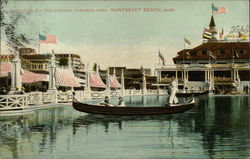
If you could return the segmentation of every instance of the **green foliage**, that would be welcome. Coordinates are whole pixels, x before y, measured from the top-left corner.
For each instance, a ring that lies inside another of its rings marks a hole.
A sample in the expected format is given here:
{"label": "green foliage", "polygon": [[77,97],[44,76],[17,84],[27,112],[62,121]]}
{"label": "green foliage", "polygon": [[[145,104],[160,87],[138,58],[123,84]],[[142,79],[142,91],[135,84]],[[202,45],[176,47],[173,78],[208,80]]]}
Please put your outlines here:
{"label": "green foliage", "polygon": [[68,64],[68,59],[64,57],[63,57],[59,59],[59,66],[67,66]]}
{"label": "green foliage", "polygon": [[93,67],[93,71],[97,71],[97,67],[98,67],[97,63],[94,63]]}

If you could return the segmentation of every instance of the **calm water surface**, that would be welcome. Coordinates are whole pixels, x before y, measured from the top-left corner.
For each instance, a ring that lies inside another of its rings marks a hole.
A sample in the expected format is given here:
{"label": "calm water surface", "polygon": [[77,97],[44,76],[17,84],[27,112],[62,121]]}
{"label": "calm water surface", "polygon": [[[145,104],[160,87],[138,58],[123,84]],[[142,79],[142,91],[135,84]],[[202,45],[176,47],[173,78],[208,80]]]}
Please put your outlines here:
{"label": "calm water surface", "polygon": [[[92,115],[75,111],[72,107],[68,106],[38,110],[33,114],[15,117],[2,118],[0,121],[0,159],[7,159],[11,158],[20,159],[92,159],[115,159],[119,158],[130,159],[156,159],[211,158],[250,158],[250,96],[216,96],[208,97],[204,96],[196,99],[197,103],[193,109],[187,112],[179,114],[155,116],[112,116]],[[136,105],[146,106],[153,105],[163,105],[167,97],[163,96],[158,97],[154,96],[149,96],[143,97],[140,96],[136,97],[126,97],[126,103],[131,106]],[[111,102],[117,102],[116,99]]]}

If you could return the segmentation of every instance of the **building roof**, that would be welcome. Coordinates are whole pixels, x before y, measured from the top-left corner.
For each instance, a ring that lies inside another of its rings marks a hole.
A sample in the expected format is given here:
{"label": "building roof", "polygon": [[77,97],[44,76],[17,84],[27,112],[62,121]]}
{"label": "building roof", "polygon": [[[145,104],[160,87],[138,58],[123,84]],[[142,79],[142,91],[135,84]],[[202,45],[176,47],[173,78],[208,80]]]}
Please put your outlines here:
{"label": "building roof", "polygon": [[211,18],[210,22],[209,27],[215,27],[215,24],[213,16],[211,16]]}
{"label": "building roof", "polygon": [[[234,49],[235,50],[245,50],[245,53],[243,54],[237,54],[239,55],[238,59],[248,59],[249,57],[249,43],[247,42],[212,42],[208,43],[204,43],[194,48],[189,50],[187,49],[177,52],[178,55],[172,59],[176,62],[176,60],[183,60],[183,58],[186,60],[208,60],[210,56],[206,55],[202,55],[202,54],[198,52],[204,50],[210,51],[215,55],[217,59],[232,59]],[[221,50],[225,50],[225,54],[220,54],[219,51]]]}

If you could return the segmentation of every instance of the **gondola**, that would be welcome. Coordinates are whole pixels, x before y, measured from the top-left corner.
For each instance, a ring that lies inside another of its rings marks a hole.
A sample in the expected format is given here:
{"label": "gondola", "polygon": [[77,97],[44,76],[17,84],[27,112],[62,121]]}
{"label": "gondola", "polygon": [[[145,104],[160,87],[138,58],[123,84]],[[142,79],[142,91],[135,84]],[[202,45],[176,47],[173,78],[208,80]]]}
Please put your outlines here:
{"label": "gondola", "polygon": [[202,91],[200,92],[189,92],[183,93],[185,92],[180,92],[176,93],[176,96],[179,97],[184,97],[197,96],[206,95],[210,92],[208,91]]}
{"label": "gondola", "polygon": [[82,112],[94,114],[113,115],[148,115],[167,114],[180,113],[184,112],[193,108],[195,104],[194,97],[190,102],[183,104],[176,104],[169,106],[161,106],[141,107],[131,107],[111,106],[107,106],[91,104],[83,103],[80,102],[75,100],[73,102],[73,108],[77,110]]}

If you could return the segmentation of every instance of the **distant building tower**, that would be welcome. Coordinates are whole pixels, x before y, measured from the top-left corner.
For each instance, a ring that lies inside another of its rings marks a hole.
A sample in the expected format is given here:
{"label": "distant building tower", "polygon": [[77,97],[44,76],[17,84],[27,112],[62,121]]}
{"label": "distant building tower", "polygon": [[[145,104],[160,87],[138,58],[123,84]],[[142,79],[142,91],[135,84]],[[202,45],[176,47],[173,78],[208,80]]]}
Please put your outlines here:
{"label": "distant building tower", "polygon": [[210,40],[213,41],[217,40],[216,36],[217,32],[216,27],[213,16],[211,16],[210,24],[209,24],[211,35],[212,36]]}

